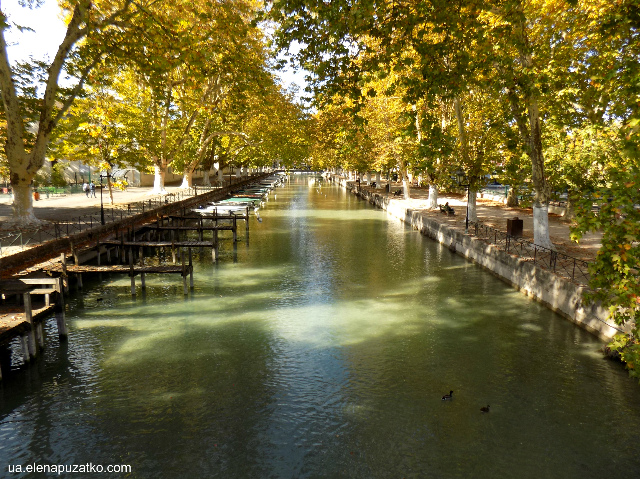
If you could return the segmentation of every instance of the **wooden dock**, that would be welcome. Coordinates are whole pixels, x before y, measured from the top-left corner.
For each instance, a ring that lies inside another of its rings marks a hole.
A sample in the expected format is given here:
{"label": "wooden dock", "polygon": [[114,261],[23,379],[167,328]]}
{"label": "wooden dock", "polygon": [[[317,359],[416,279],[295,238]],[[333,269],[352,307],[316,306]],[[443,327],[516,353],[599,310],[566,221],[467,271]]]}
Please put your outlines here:
{"label": "wooden dock", "polygon": [[[19,275],[7,280],[0,280],[0,360],[6,361],[9,356],[6,349],[13,340],[19,338],[25,363],[31,361],[44,346],[44,322],[55,313],[60,340],[67,339],[67,330],[64,317],[65,306],[64,293],[69,291],[70,280],[75,279],[75,284],[78,289],[82,288],[82,276],[95,273],[126,274],[131,278],[131,295],[136,296],[136,276],[140,277],[142,291],[146,288],[145,278],[146,274],[178,274],[182,276],[184,294],[189,295],[187,276],[192,290],[194,286],[192,255],[193,248],[211,248],[213,259],[217,262],[220,243],[219,233],[225,231],[233,232],[234,253],[238,239],[238,221],[244,221],[248,241],[250,220],[249,207],[244,208],[244,213],[195,212],[192,208],[199,203],[190,200],[179,209],[162,207],[152,216],[148,213],[141,215],[138,221],[123,222],[114,229],[100,231],[94,236],[85,234],[80,238],[69,239],[64,248],[58,248],[59,259],[50,259],[29,270],[22,269]],[[157,265],[145,264],[144,252],[148,248],[171,248],[173,260],[173,265]],[[211,195],[204,195],[202,202],[212,200]],[[210,233],[210,239],[204,240],[205,233]],[[198,234],[198,239],[190,239],[194,234]],[[176,264],[178,254],[181,264]],[[68,262],[72,257],[74,265]],[[101,264],[106,256],[106,264]],[[86,264],[94,261],[98,264]]]}
{"label": "wooden dock", "polygon": [[[0,281],[0,291],[2,295],[2,304],[0,304],[0,347],[5,348],[14,338],[19,337],[22,348],[22,355],[26,363],[35,357],[44,346],[44,333],[43,322],[53,314],[55,314],[60,339],[64,340],[67,336],[67,330],[64,315],[64,301],[62,279],[50,277],[46,275],[39,274],[35,275],[19,277],[12,279]],[[52,296],[56,301],[51,301]]]}

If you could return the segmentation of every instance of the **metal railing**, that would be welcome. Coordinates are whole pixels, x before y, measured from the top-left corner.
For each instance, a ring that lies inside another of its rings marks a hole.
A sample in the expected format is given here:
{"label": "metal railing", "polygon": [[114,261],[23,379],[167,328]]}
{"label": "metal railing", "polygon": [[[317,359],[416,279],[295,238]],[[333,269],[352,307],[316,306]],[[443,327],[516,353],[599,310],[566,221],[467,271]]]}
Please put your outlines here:
{"label": "metal railing", "polygon": [[475,221],[469,221],[469,233],[501,248],[505,251],[516,255],[525,260],[549,270],[560,276],[566,277],[579,284],[588,285],[589,281],[589,263],[585,261],[544,247],[522,238],[515,237],[505,232]]}
{"label": "metal railing", "polygon": [[[49,222],[42,226],[32,230],[24,230],[10,233],[0,236],[0,257],[9,255],[44,242],[60,238],[101,226],[101,208],[96,208],[94,212],[75,217],[68,220]],[[103,208],[105,224],[111,223],[155,209],[168,204],[180,201],[186,198],[205,193],[218,188],[210,187],[193,187],[179,192],[151,198],[136,202]]]}

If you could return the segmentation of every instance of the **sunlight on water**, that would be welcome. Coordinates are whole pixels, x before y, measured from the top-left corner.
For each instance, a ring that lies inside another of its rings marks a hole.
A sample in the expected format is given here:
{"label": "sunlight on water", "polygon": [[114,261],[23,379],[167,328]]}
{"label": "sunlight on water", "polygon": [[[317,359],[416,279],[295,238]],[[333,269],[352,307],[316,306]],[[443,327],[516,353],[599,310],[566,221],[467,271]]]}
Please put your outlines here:
{"label": "sunlight on water", "polygon": [[[640,460],[635,448],[640,428],[640,389],[618,364],[602,359],[599,341],[453,253],[334,186],[312,187],[300,176],[261,209],[262,222],[252,221],[248,239],[243,231],[235,249],[229,237],[223,239],[219,264],[212,263],[209,251],[195,252],[195,288],[184,297],[180,275],[146,275],[147,290],[131,298],[129,278],[123,275],[86,280],[84,292],[74,294],[68,302],[69,343],[59,347],[52,325],[45,355],[36,367],[24,368],[3,382],[0,424],[0,458],[4,464],[33,462],[131,464],[134,477],[240,477],[468,477],[579,478],[609,475],[632,478],[640,475]],[[440,399],[453,389],[453,400]],[[491,413],[479,412],[490,403]]]}

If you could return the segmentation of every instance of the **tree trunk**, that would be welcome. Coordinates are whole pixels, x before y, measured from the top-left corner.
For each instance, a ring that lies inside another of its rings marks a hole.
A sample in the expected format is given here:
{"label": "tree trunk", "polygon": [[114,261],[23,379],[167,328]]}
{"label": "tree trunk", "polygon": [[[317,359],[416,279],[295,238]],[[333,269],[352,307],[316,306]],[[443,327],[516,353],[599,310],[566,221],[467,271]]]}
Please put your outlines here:
{"label": "tree trunk", "polygon": [[576,216],[574,205],[574,203],[572,199],[572,192],[570,189],[567,196],[567,201],[564,214],[563,217],[565,220],[571,221],[575,220]]}
{"label": "tree trunk", "polygon": [[468,217],[469,221],[477,221],[477,191],[471,188],[470,187],[468,194]]}
{"label": "tree trunk", "polygon": [[182,189],[188,189],[192,187],[193,187],[193,171],[190,171],[186,170],[183,174],[183,181],[180,187]]}
{"label": "tree trunk", "polygon": [[109,175],[107,178],[107,183],[109,194],[110,200],[110,204],[113,205],[114,205],[113,187],[112,186],[110,172],[111,174],[110,170],[108,173]]}
{"label": "tree trunk", "polygon": [[405,200],[407,200],[411,198],[410,193],[410,187],[411,183],[408,176],[406,168],[402,164],[401,167],[402,180],[403,192],[403,196]]}
{"label": "tree trunk", "polygon": [[437,209],[439,208],[438,203],[438,188],[435,184],[430,184],[429,186],[428,207],[430,209]]}
{"label": "tree trunk", "polygon": [[166,173],[165,169],[155,164],[154,169],[155,174],[154,181],[154,187],[151,193],[154,194],[165,195],[168,193],[165,189],[165,177]]}
{"label": "tree trunk", "polygon": [[506,206],[511,207],[517,207],[518,205],[518,199],[517,188],[513,187],[510,187],[507,194],[506,202]]}
{"label": "tree trunk", "polygon": [[43,222],[36,218],[33,212],[33,204],[32,189],[30,185],[22,183],[14,184],[13,180],[11,185],[13,193],[13,217],[9,220],[3,223],[3,228],[26,227],[32,227],[41,225]]}
{"label": "tree trunk", "polygon": [[544,173],[544,159],[542,149],[542,143],[540,121],[537,99],[531,94],[528,104],[530,123],[530,154],[532,165],[532,181],[535,193],[533,202],[534,236],[534,243],[543,247],[554,250],[556,250],[550,239],[548,214],[549,196],[548,185]]}
{"label": "tree trunk", "polygon": [[205,170],[203,174],[203,185],[206,186],[211,186],[210,179],[210,172],[209,170]]}

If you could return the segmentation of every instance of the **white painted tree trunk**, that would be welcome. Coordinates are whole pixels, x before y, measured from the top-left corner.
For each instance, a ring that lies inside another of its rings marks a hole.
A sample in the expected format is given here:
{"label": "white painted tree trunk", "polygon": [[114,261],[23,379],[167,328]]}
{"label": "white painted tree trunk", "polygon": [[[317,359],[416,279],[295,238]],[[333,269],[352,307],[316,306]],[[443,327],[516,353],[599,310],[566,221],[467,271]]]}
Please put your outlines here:
{"label": "white painted tree trunk", "polygon": [[217,174],[220,185],[222,188],[224,185],[224,175],[222,169],[218,169]]}
{"label": "white painted tree trunk", "polygon": [[210,179],[210,172],[209,170],[205,170],[203,174],[203,185],[206,186],[211,186]]}
{"label": "white painted tree trunk", "polygon": [[185,171],[183,174],[183,180],[180,188],[183,189],[188,189],[192,187],[193,185],[193,171]]}
{"label": "white painted tree trunk", "polygon": [[372,177],[370,172],[367,172],[365,177],[368,184],[372,183],[371,182]]}
{"label": "white painted tree trunk", "polygon": [[509,188],[509,190],[507,194],[506,202],[506,206],[511,207],[516,207],[518,206],[518,202],[517,189],[515,188]]}
{"label": "white painted tree trunk", "polygon": [[477,192],[473,190],[470,190],[468,200],[468,217],[469,221],[477,221]]}
{"label": "white painted tree trunk", "polygon": [[154,167],[154,187],[150,194],[166,195],[168,193],[165,189],[165,177],[166,173],[165,169],[164,169],[156,165]]}
{"label": "white painted tree trunk", "polygon": [[376,184],[378,188],[380,187],[381,179],[381,174],[380,172],[376,172]]}
{"label": "white painted tree trunk", "polygon": [[411,193],[410,188],[411,183],[409,179],[406,175],[403,175],[402,183],[403,187],[403,196],[405,200],[407,200],[411,198],[410,193]]}
{"label": "white painted tree trunk", "polygon": [[32,190],[30,185],[12,185],[13,199],[13,217],[3,223],[3,228],[6,229],[14,227],[24,227],[39,226],[43,222],[36,218],[33,211],[33,203]]}
{"label": "white painted tree trunk", "polygon": [[430,184],[429,186],[428,207],[430,209],[437,209],[439,208],[438,203],[438,189],[436,185]]}
{"label": "white painted tree trunk", "polygon": [[540,206],[534,204],[533,209],[534,231],[534,244],[553,250],[556,250],[550,239],[548,209],[548,204]]}
{"label": "white painted tree trunk", "polygon": [[237,169],[236,170],[236,178],[241,178],[241,169],[239,168]]}

